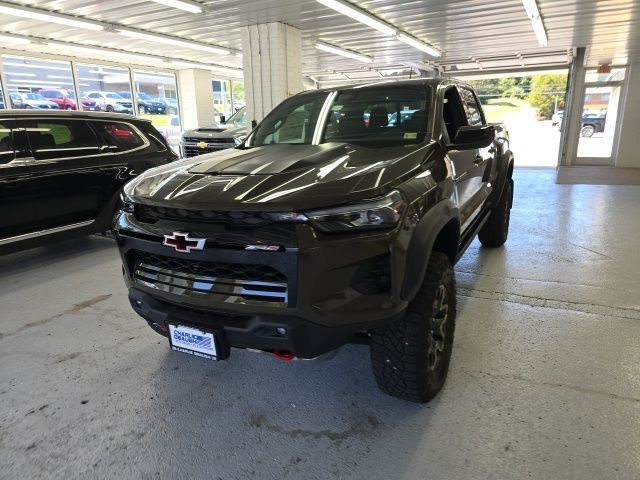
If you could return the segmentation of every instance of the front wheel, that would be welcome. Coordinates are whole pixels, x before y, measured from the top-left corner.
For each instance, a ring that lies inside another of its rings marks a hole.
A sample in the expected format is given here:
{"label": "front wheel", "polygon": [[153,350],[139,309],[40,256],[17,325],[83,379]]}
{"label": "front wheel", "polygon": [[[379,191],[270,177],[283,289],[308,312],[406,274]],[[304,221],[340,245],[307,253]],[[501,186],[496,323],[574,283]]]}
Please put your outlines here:
{"label": "front wheel", "polygon": [[138,108],[139,115],[140,114],[146,114],[147,112],[146,107],[142,105],[141,104]]}
{"label": "front wheel", "polygon": [[496,248],[502,246],[506,241],[508,237],[510,218],[510,213],[512,205],[513,191],[513,179],[507,178],[506,183],[504,187],[498,204],[493,208],[488,219],[479,232],[478,237],[482,245],[492,248]]}
{"label": "front wheel", "polygon": [[582,127],[581,132],[581,136],[584,137],[591,137],[594,135],[595,131],[595,127],[591,125],[586,125]]}
{"label": "front wheel", "polygon": [[106,111],[109,112],[114,112],[114,107],[111,105],[107,105],[106,107]]}
{"label": "front wheel", "polygon": [[453,267],[448,257],[441,252],[432,252],[422,286],[401,320],[372,331],[370,351],[372,365],[375,378],[378,385],[385,393],[402,399],[419,403],[425,403],[432,399],[441,389],[446,379],[452,351],[456,312],[456,294]]}

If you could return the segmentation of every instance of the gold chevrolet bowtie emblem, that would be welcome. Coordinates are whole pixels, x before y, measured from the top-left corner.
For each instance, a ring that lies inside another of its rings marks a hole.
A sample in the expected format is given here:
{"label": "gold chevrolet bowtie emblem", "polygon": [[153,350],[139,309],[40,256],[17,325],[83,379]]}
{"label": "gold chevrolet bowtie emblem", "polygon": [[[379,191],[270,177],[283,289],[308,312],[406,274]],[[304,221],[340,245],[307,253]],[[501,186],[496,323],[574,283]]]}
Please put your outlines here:
{"label": "gold chevrolet bowtie emblem", "polygon": [[195,144],[201,149],[203,149],[207,147],[209,143],[202,141]]}

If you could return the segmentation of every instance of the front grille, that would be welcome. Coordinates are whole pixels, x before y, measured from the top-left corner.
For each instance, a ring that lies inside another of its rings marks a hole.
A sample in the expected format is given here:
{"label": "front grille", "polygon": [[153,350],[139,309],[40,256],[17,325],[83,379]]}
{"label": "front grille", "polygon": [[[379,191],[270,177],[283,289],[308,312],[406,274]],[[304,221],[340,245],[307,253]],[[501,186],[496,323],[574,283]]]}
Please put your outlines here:
{"label": "front grille", "polygon": [[139,252],[134,256],[133,280],[139,284],[156,290],[192,298],[209,299],[219,302],[230,303],[269,305],[283,307],[288,304],[288,294],[287,279],[284,274],[267,265],[208,262],[180,259]]}
{"label": "front grille", "polygon": [[208,147],[202,148],[195,146],[191,146],[183,145],[183,155],[188,158],[208,153],[216,152],[225,149],[232,148],[236,145],[232,144],[216,144],[214,145],[209,145]]}
{"label": "front grille", "polygon": [[189,137],[185,137],[183,141],[193,143],[205,142],[209,144],[229,144],[234,145],[235,143],[233,138],[229,137],[230,138],[218,137],[205,138]]}
{"label": "front grille", "polygon": [[135,217],[140,221],[146,223],[154,223],[160,220],[164,220],[208,224],[223,224],[231,226],[247,228],[253,228],[263,226],[272,222],[264,217],[260,212],[224,211],[198,210],[191,210],[175,208],[154,206],[141,204],[135,204]]}

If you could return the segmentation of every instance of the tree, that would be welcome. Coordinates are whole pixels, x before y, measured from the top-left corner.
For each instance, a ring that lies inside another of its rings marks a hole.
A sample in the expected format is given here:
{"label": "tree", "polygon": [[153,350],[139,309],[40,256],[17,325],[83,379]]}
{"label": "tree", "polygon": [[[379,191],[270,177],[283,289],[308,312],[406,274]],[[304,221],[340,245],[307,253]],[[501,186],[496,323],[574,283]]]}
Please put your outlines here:
{"label": "tree", "polygon": [[550,118],[553,114],[556,106],[556,98],[558,109],[564,108],[565,101],[564,97],[566,88],[567,79],[565,75],[535,75],[531,81],[531,89],[528,98],[530,105],[538,109],[539,115],[546,118]]}

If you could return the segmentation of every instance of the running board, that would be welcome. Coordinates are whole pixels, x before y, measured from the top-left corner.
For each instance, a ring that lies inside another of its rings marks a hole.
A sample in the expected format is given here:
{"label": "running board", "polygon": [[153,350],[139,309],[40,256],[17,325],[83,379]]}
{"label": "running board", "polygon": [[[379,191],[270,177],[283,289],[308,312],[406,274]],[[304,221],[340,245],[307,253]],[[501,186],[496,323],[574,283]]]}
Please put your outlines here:
{"label": "running board", "polygon": [[88,226],[95,222],[93,220],[76,223],[33,232],[16,236],[0,239],[0,246],[42,236],[49,235]]}

